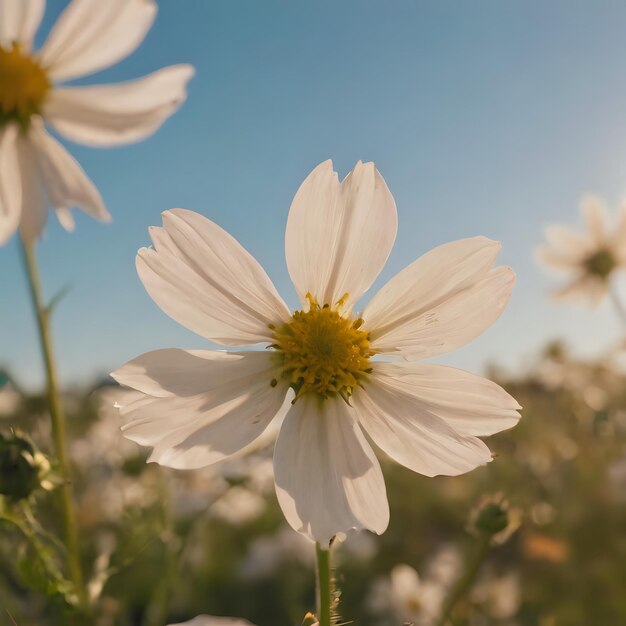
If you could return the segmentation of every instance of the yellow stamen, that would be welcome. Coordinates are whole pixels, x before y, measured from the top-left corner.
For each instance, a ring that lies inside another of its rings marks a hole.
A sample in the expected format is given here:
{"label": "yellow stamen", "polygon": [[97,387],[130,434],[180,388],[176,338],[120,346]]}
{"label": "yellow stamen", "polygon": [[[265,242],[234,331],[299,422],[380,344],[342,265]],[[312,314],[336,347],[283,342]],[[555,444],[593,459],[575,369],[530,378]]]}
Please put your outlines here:
{"label": "yellow stamen", "polygon": [[45,72],[32,56],[23,53],[18,43],[14,43],[10,50],[0,47],[0,128],[10,122],[17,122],[23,129],[27,129],[32,116],[40,113],[42,107],[51,85]]}
{"label": "yellow stamen", "polygon": [[[275,341],[272,346],[278,353],[283,377],[296,392],[296,400],[304,394],[312,392],[322,399],[338,395],[348,402],[355,389],[371,370],[370,357],[374,354],[370,348],[368,333],[359,329],[364,320],[341,316],[336,309],[327,304],[321,306],[311,295],[307,294],[310,305],[307,311],[295,311],[290,321],[277,328],[273,328]],[[335,306],[340,308],[347,299],[347,293]]]}

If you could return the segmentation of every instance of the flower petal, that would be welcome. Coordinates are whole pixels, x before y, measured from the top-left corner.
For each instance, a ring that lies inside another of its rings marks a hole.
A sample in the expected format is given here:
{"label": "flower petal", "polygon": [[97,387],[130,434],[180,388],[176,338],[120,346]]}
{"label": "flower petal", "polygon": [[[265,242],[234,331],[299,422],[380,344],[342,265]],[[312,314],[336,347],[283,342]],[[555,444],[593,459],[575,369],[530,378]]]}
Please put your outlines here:
{"label": "flower petal", "polygon": [[498,243],[483,237],[476,237],[446,244],[433,249],[396,275],[376,295],[363,311],[364,328],[370,332],[373,350],[383,353],[396,353],[408,358],[428,358],[461,346],[478,336],[498,318],[508,301],[514,282],[514,274],[508,267],[490,269],[500,248]]}
{"label": "flower petal", "polygon": [[199,615],[191,620],[181,623],[168,625],[171,626],[254,626],[246,620],[236,618],[211,616],[205,615]]}
{"label": "flower petal", "polygon": [[585,256],[595,247],[594,243],[577,233],[561,225],[552,225],[545,229],[545,235],[548,242],[555,250],[558,253],[565,257],[580,261]]}
{"label": "flower petal", "polygon": [[22,190],[22,204],[20,212],[20,236],[26,243],[31,243],[41,236],[48,219],[48,199],[46,187],[39,160],[38,150],[28,137],[20,137],[18,141],[18,156]]}
{"label": "flower petal", "polygon": [[354,413],[342,400],[321,402],[306,395],[298,400],[289,411],[281,428],[275,449],[274,464],[277,497],[284,514],[292,528],[327,547],[333,535],[355,528],[366,528],[380,534],[387,528],[389,513],[383,476],[377,459],[356,422]]}
{"label": "flower petal", "polygon": [[607,281],[595,276],[583,274],[578,276],[564,286],[554,291],[552,295],[556,300],[582,302],[594,307],[599,305],[609,293],[609,287]]}
{"label": "flower petal", "polygon": [[373,366],[373,376],[383,381],[389,389],[397,390],[401,394],[411,397],[421,409],[443,420],[461,435],[487,436],[515,426],[520,418],[519,411],[520,407],[516,400],[497,384],[487,379],[455,368],[411,362],[375,362]]}
{"label": "flower petal", "polygon": [[177,65],[160,70],[141,79],[112,85],[101,85],[85,87],[58,88],[53,90],[45,106],[44,115],[56,130],[69,139],[83,144],[101,147],[117,146],[142,140],[156,132],[166,119],[176,111],[186,98],[186,86],[195,71],[190,65]]}
{"label": "flower petal", "polygon": [[432,412],[413,396],[398,390],[396,386],[390,385],[388,379],[373,373],[365,388],[359,390],[351,397],[361,424],[375,443],[393,459],[412,470],[427,476],[462,474],[491,461],[491,455],[486,445],[478,438],[458,433],[445,421]]}
{"label": "flower petal", "polygon": [[605,205],[600,199],[594,196],[588,196],[583,199],[581,207],[587,230],[590,237],[595,245],[602,245],[606,242],[607,236],[607,231],[608,217]]}
{"label": "flower petal", "polygon": [[48,69],[48,77],[55,82],[77,78],[111,66],[132,53],[144,39],[154,20],[157,12],[157,4],[152,0],[72,0],[57,21],[40,53],[40,63]]}
{"label": "flower petal", "polygon": [[290,313],[267,275],[255,259],[229,234],[211,221],[197,213],[181,209],[163,212],[163,228],[150,229],[155,249],[142,248],[137,255],[137,270],[146,290],[159,307],[172,318],[201,336],[225,345],[243,345],[273,340],[270,326],[289,319]]}
{"label": "flower petal", "polygon": [[301,301],[305,303],[308,292],[321,304],[335,304],[348,292],[348,297],[344,304],[349,310],[371,285],[381,270],[392,248],[397,229],[397,213],[394,200],[383,179],[373,163],[358,163],[350,174],[340,183],[330,160],[318,165],[301,185],[292,202],[286,229],[286,256],[289,272]]}
{"label": "flower petal", "polygon": [[77,207],[96,219],[105,222],[110,221],[110,215],[105,207],[99,192],[78,163],[65,149],[58,141],[45,131],[42,124],[33,123],[27,139],[33,148],[49,202],[56,210],[61,209],[61,218],[63,225],[70,225],[67,216],[67,210],[73,207]]}
{"label": "flower petal", "polygon": [[0,245],[4,244],[16,230],[20,220],[21,213],[23,192],[19,164],[18,129],[16,125],[10,124],[0,130]]}
{"label": "flower petal", "polygon": [[32,47],[33,38],[41,22],[45,8],[45,0],[0,0],[0,46],[9,49],[14,42],[19,43],[25,52],[29,52]]}
{"label": "flower petal", "polygon": [[285,400],[287,386],[283,383],[270,385],[276,373],[272,354],[267,352],[230,353],[211,351],[158,350],[143,355],[123,366],[111,375],[120,383],[142,392],[144,396],[119,409],[125,423],[122,429],[128,439],[154,448],[149,460],[165,466],[181,469],[191,469],[213,464],[237,452],[261,436],[274,417],[279,413]]}

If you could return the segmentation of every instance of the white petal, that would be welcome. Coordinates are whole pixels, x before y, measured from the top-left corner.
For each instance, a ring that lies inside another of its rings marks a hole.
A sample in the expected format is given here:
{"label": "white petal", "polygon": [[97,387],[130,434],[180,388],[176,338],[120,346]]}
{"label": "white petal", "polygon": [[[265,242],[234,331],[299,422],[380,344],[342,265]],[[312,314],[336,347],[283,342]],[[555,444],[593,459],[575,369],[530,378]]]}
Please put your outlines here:
{"label": "white petal", "polygon": [[16,125],[10,124],[0,130],[0,245],[4,244],[16,230],[20,220],[23,195],[18,146],[18,129]]}
{"label": "white petal", "polygon": [[71,140],[92,146],[103,147],[122,145],[142,140],[154,133],[170,115],[174,113],[186,99],[186,86],[195,71],[188,65],[179,65],[163,69],[138,80],[111,85],[59,88],[53,90],[45,106],[44,115],[56,130]]}
{"label": "white petal", "polygon": [[568,228],[560,225],[552,225],[546,229],[545,234],[548,243],[560,254],[573,260],[580,260],[590,252],[595,246],[593,242],[574,232]]}
{"label": "white petal", "polygon": [[274,465],[277,496],[284,514],[292,527],[326,547],[334,535],[355,528],[366,528],[380,534],[387,528],[389,513],[383,476],[378,461],[356,422],[354,413],[343,401],[319,400],[305,395],[296,402],[287,415],[280,431],[274,454]]}
{"label": "white petal", "polygon": [[191,620],[181,623],[168,625],[171,626],[253,626],[251,623],[243,619],[226,617],[220,617],[204,615],[200,615]]}
{"label": "white petal", "polygon": [[609,292],[607,281],[597,277],[585,274],[577,277],[563,287],[553,292],[553,297],[557,300],[582,302],[594,307],[599,305]]}
{"label": "white petal", "polygon": [[588,196],[583,199],[581,206],[583,216],[588,233],[592,241],[597,245],[603,245],[607,238],[607,233],[608,217],[605,205],[600,199],[594,196]]}
{"label": "white petal", "polygon": [[0,45],[6,49],[11,47],[14,42],[19,43],[23,51],[28,52],[30,51],[35,33],[40,24],[45,8],[45,0],[0,0]]}
{"label": "white petal", "polygon": [[520,418],[519,411],[520,407],[516,400],[497,384],[487,379],[458,369],[435,365],[407,362],[394,363],[386,362],[374,362],[373,367],[374,376],[385,383],[388,387],[413,398],[415,404],[427,412],[446,421],[456,432],[462,435],[487,436],[515,426]]}
{"label": "white petal", "polygon": [[155,249],[142,248],[137,255],[137,270],[146,290],[164,312],[183,325],[204,337],[225,345],[241,345],[272,341],[272,330],[268,327],[289,320],[290,313],[267,275],[255,259],[229,234],[211,221],[197,213],[181,209],[163,212],[164,228],[151,230]]}
{"label": "white petal", "polygon": [[578,271],[582,262],[578,259],[573,259],[572,256],[557,251],[547,246],[540,246],[536,252],[536,257],[539,262],[548,267],[560,270]]}
{"label": "white petal", "polygon": [[156,16],[157,6],[153,0],[72,0],[57,21],[40,53],[40,63],[48,69],[48,77],[55,82],[72,79],[99,71],[116,63],[133,52],[144,39]]}
{"label": "white petal", "polygon": [[508,301],[514,282],[514,273],[508,268],[490,269],[500,248],[498,243],[483,237],[477,237],[454,242],[437,247],[397,274],[378,292],[364,310],[364,328],[370,332],[373,348],[382,353],[396,353],[408,358],[427,358],[461,346],[478,336],[498,318]]}
{"label": "white petal", "polygon": [[[42,125],[33,123],[29,132],[28,140],[34,149],[40,173],[44,183],[49,202],[55,209],[61,209],[62,214],[72,207],[77,207],[96,219],[106,222],[110,220],[110,216],[105,207],[99,192],[78,163],[65,149],[59,142],[46,132]],[[62,223],[69,224],[66,216],[61,215]]]}
{"label": "white petal", "polygon": [[358,389],[351,398],[361,424],[376,444],[396,461],[410,469],[426,476],[462,474],[491,461],[491,455],[486,445],[478,438],[458,433],[445,421],[429,410],[412,396],[402,392],[390,385],[384,377],[378,377],[373,374],[363,389]]}
{"label": "white petal", "polygon": [[380,272],[392,248],[397,229],[397,213],[394,200],[383,178],[372,163],[359,163],[340,185],[331,161],[326,161],[315,168],[302,184],[295,196],[290,209],[286,232],[286,256],[289,273],[302,302],[306,301],[306,294],[311,293],[320,304],[334,304],[348,292],[345,308],[349,310],[371,285]]}
{"label": "white petal", "polygon": [[123,366],[111,375],[120,383],[142,392],[144,396],[121,408],[120,412],[125,422],[123,429],[125,437],[143,445],[148,445],[154,448],[149,460],[170,467],[181,469],[191,469],[213,464],[237,452],[259,437],[279,412],[285,400],[287,386],[281,382],[272,387],[272,380],[276,374],[273,354],[266,352],[231,353],[211,351],[158,350],[141,356]]}
{"label": "white petal", "polygon": [[22,191],[22,203],[20,221],[20,235],[25,242],[31,243],[41,236],[46,224],[48,216],[48,199],[45,182],[41,168],[38,148],[31,142],[29,137],[20,137],[18,141],[18,152]]}

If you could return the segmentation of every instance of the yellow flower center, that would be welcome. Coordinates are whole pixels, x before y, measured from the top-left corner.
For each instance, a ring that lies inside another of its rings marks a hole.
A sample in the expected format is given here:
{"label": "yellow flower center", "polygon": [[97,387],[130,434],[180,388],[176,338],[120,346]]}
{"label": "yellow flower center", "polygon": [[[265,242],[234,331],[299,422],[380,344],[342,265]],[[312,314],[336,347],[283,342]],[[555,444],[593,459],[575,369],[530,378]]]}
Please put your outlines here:
{"label": "yellow flower center", "polygon": [[602,279],[606,279],[616,266],[616,260],[612,252],[608,249],[599,249],[584,260],[584,266],[587,272]]}
{"label": "yellow flower center", "polygon": [[14,43],[10,50],[0,47],[0,128],[10,122],[17,122],[23,129],[27,129],[32,116],[39,113],[51,86],[45,72],[37,62],[29,55],[22,53],[19,43]]}
{"label": "yellow flower center", "polygon": [[[290,321],[277,328],[273,327],[275,343],[271,346],[278,352],[283,378],[287,380],[296,393],[295,401],[304,394],[311,392],[323,399],[340,395],[347,403],[356,388],[371,370],[370,357],[374,354],[370,348],[368,333],[360,330],[363,320],[343,316],[328,304],[321,306],[311,295],[307,294],[310,305],[308,310],[295,311]],[[346,300],[347,294],[336,304],[339,309]],[[273,380],[271,385],[276,385],[277,381]]]}

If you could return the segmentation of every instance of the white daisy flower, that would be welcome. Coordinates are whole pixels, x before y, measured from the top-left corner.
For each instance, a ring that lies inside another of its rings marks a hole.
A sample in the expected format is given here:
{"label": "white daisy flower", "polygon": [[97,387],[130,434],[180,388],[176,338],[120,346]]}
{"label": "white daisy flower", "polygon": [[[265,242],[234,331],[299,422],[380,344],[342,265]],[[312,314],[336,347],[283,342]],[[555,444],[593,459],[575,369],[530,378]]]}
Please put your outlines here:
{"label": "white daisy flower", "polygon": [[559,299],[583,300],[593,305],[600,303],[606,296],[609,290],[609,282],[615,271],[626,266],[626,205],[620,209],[616,225],[611,230],[606,208],[601,200],[595,197],[585,197],[581,205],[586,230],[585,234],[579,234],[564,226],[554,225],[546,229],[546,237],[548,244],[539,248],[537,254],[539,261],[549,267],[571,275],[571,280],[563,287],[554,292],[554,296]]}
{"label": "white daisy flower", "polygon": [[[151,297],[170,317],[209,340],[228,346],[267,343],[269,350],[236,352],[166,349],[143,354],[112,374],[117,381],[142,393],[141,399],[121,407],[125,437],[154,448],[149,460],[175,468],[196,468],[223,460],[261,435],[278,413],[283,418],[274,451],[275,492],[290,526],[326,546],[336,533],[364,527],[380,534],[388,527],[389,510],[381,467],[363,431],[387,454],[410,469],[429,476],[461,474],[492,460],[488,447],[477,437],[512,427],[519,419],[517,402],[496,384],[474,375],[446,367],[415,363],[412,359],[433,357],[461,346],[478,336],[498,318],[509,299],[515,276],[509,267],[492,268],[500,244],[480,236],[443,245],[429,252],[391,279],[359,314],[352,309],[379,274],[391,250],[398,229],[395,201],[373,163],[359,163],[341,183],[329,160],[315,168],[300,187],[291,205],[286,232],[286,255],[289,272],[301,301],[301,310],[290,312],[261,266],[234,238],[204,216],[178,208],[163,213],[163,227],[150,229],[154,248],[142,248],[137,255],[138,274]],[[378,354],[405,358],[399,362],[376,361]]]}
{"label": "white daisy flower", "polygon": [[108,221],[110,217],[98,191],[77,162],[45,128],[46,123],[71,141],[98,147],[117,146],[141,140],[154,133],[186,98],[186,85],[195,70],[187,64],[167,67],[140,79],[117,84],[73,87],[57,85],[110,67],[133,52],[143,40],[156,17],[157,7],[153,0],[73,0],[60,16],[41,49],[33,52],[33,39],[45,10],[45,0],[0,0],[0,245],[6,242],[18,227],[24,241],[31,242],[40,235],[46,223],[49,204],[53,207],[61,224],[68,230],[73,230],[74,224],[70,209],[76,206],[98,220]]}

